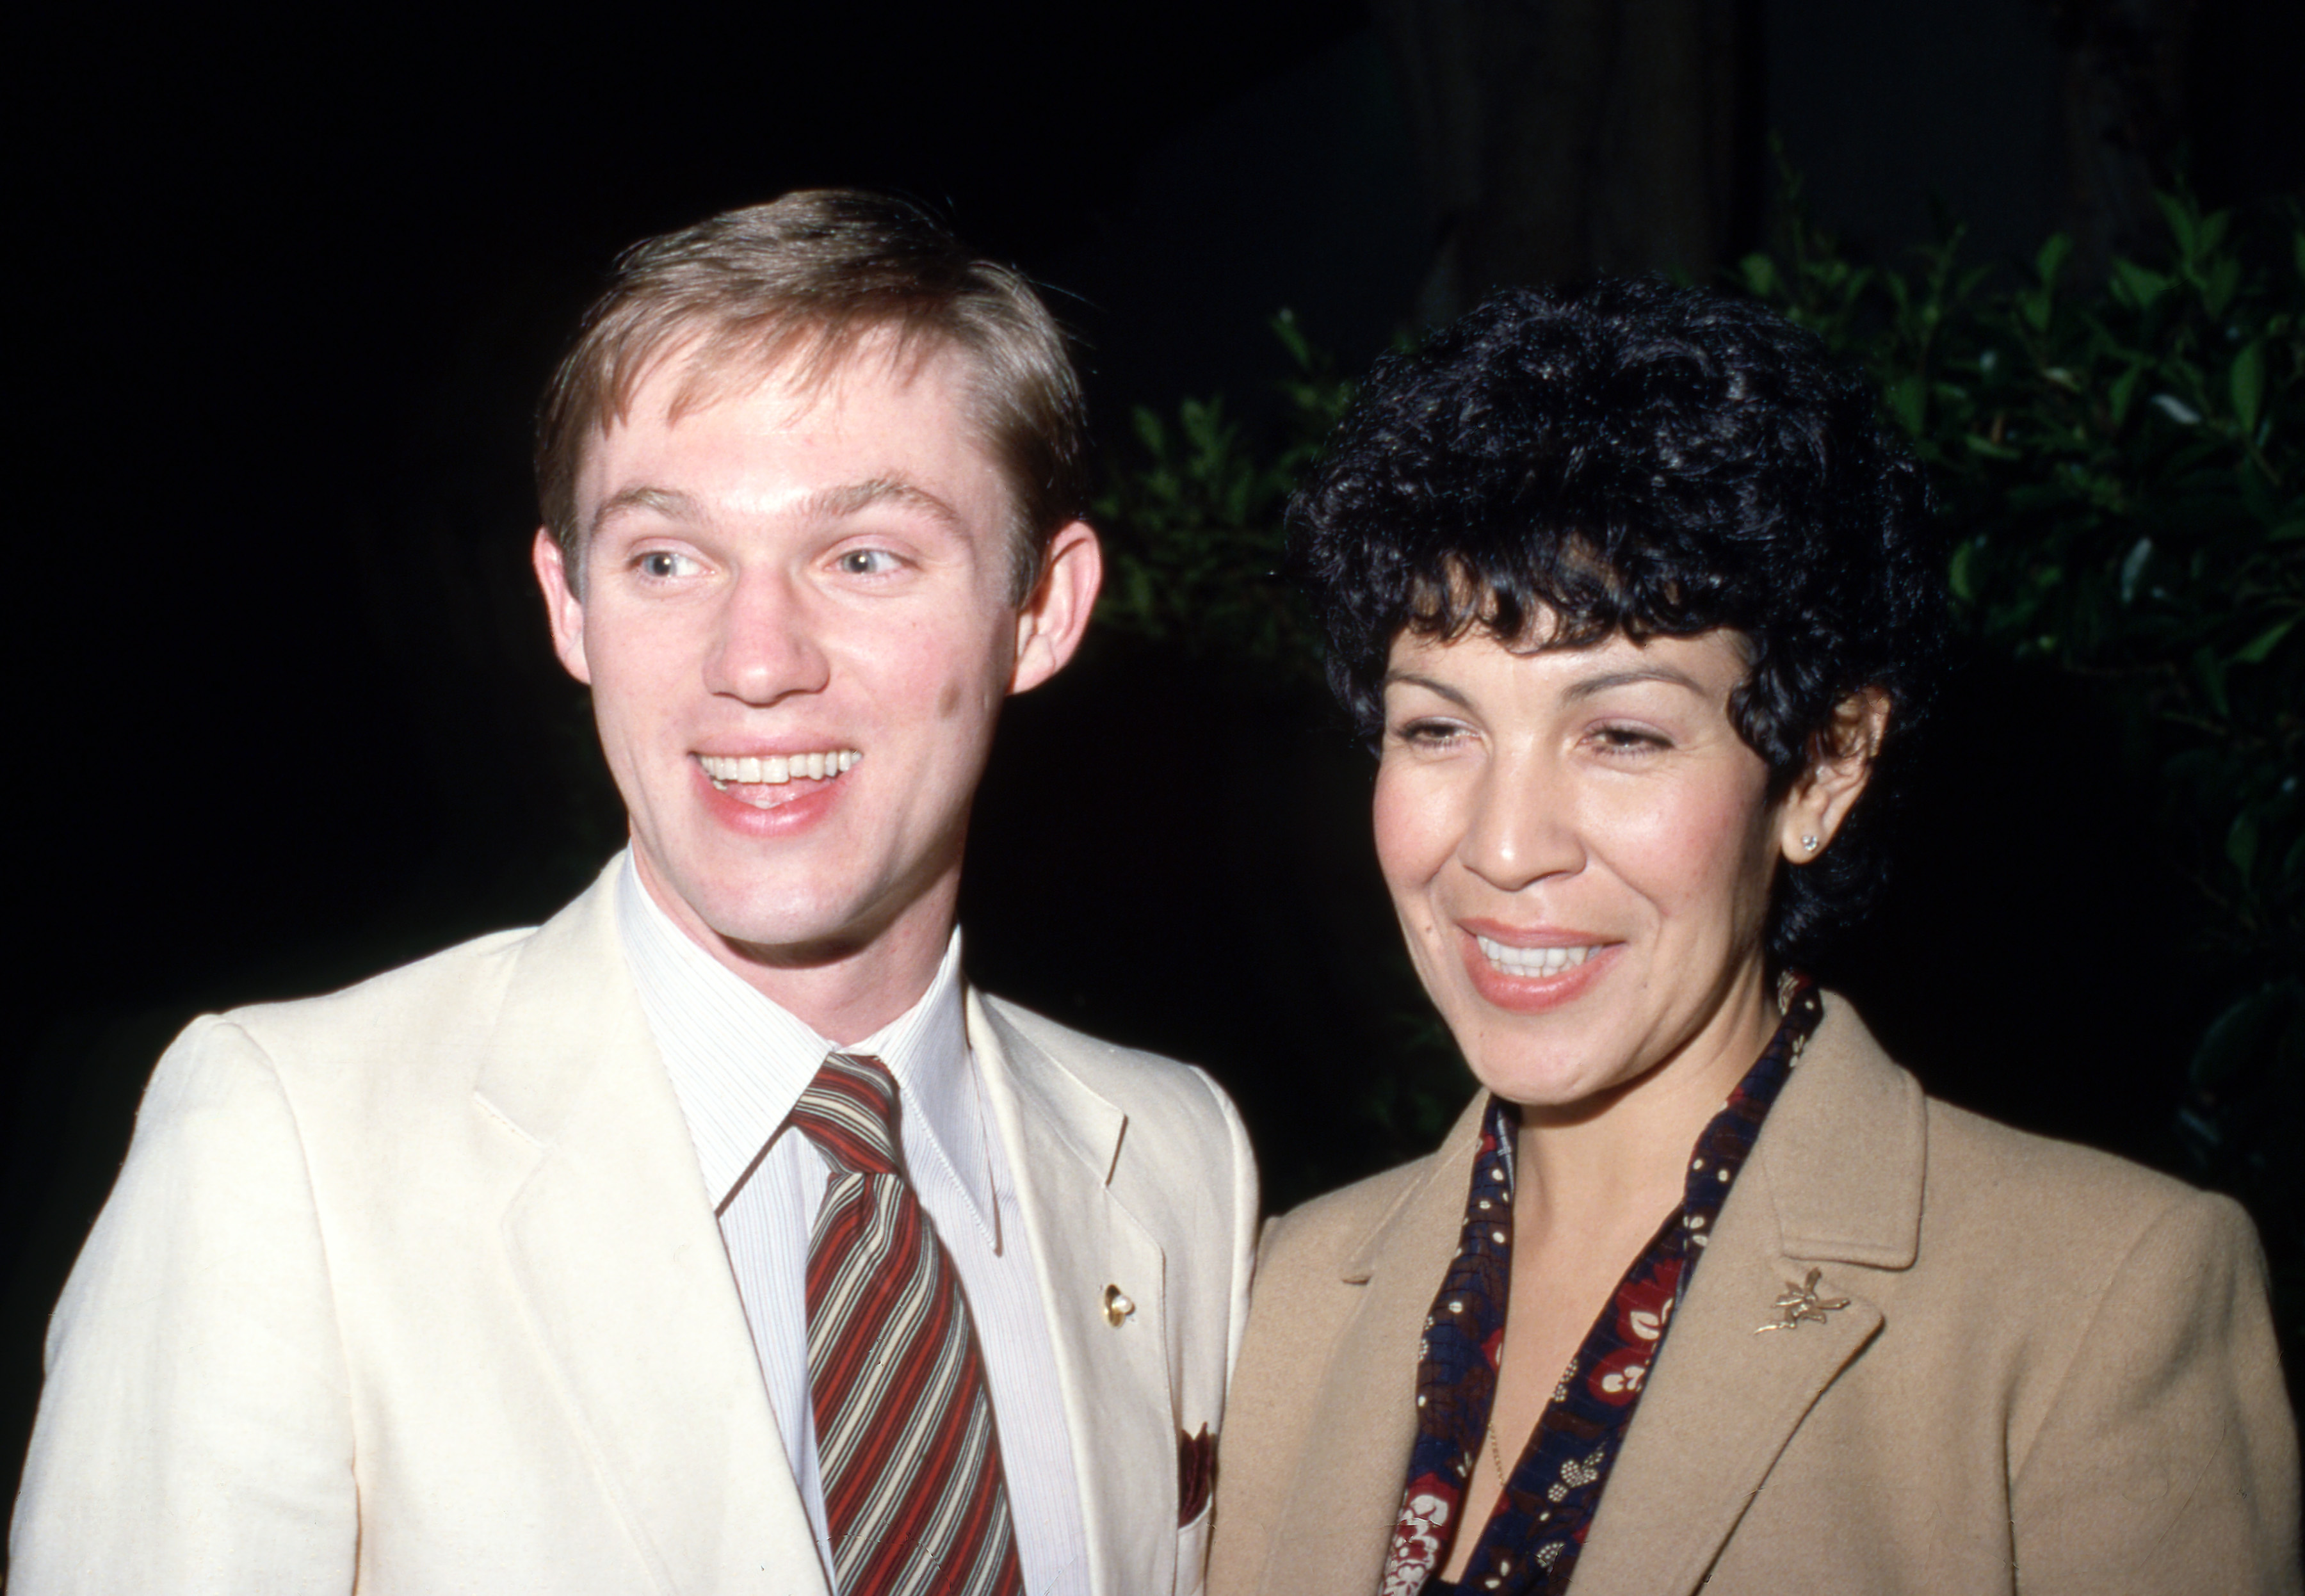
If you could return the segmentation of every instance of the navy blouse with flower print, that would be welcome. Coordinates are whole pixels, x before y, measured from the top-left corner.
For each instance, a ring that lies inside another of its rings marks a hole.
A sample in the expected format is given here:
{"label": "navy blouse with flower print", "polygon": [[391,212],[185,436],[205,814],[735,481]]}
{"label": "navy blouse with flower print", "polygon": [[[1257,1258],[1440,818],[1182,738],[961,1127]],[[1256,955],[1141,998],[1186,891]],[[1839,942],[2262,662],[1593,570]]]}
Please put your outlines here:
{"label": "navy blouse with flower print", "polygon": [[1695,1144],[1680,1210],[1670,1215],[1620,1280],[1556,1388],[1487,1523],[1459,1585],[1437,1578],[1463,1523],[1467,1485],[1488,1427],[1509,1299],[1517,1106],[1492,1097],[1476,1151],[1459,1248],[1425,1320],[1416,1394],[1418,1430],[1380,1596],[1444,1596],[1460,1591],[1510,1596],[1550,1596],[1566,1591],[1610,1473],[1641,1396],[1645,1380],[1739,1167],[1823,1011],[1816,988],[1789,981],[1782,1024]]}

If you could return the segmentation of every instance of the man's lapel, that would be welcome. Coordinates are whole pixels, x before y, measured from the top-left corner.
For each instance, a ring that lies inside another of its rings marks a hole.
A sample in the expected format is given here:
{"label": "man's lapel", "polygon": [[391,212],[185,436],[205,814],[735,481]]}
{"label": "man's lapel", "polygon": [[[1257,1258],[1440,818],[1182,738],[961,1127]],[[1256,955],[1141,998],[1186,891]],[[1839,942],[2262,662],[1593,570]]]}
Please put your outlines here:
{"label": "man's lapel", "polygon": [[[1883,1312],[1858,1289],[1864,1270],[1901,1269],[1912,1264],[1918,1244],[1926,1138],[1925,1101],[1910,1077],[1890,1064],[1848,1005],[1829,994],[1825,1019],[1770,1114],[1663,1346],[1625,1447],[1617,1459],[1573,1581],[1578,1596],[1674,1596],[1697,1589],[1788,1441],[1822,1393],[1882,1328]],[[1779,1296],[1807,1286],[1813,1269],[1821,1302],[1847,1301],[1796,1328],[1760,1333],[1759,1326],[1782,1319]]]}
{"label": "man's lapel", "polygon": [[[1099,1596],[1170,1591],[1175,1583],[1176,1427],[1170,1394],[1163,1254],[1158,1244],[1113,1195],[1110,1185],[1127,1127],[1126,1116],[969,991],[968,1031],[1012,1172],[1045,1306],[1080,1490],[1093,1592]],[[1167,1499],[1168,1512],[1146,1509],[1148,1493]],[[1157,1460],[1161,1473],[1148,1479],[1147,1460]]]}
{"label": "man's lapel", "polygon": [[730,1590],[822,1596],[826,1585],[685,1122],[625,971],[614,925],[612,871],[525,944],[476,1087],[477,1102],[537,1148],[536,1164],[501,1216],[503,1243],[533,1332],[577,1420],[594,1462],[663,1592],[685,1593]]}

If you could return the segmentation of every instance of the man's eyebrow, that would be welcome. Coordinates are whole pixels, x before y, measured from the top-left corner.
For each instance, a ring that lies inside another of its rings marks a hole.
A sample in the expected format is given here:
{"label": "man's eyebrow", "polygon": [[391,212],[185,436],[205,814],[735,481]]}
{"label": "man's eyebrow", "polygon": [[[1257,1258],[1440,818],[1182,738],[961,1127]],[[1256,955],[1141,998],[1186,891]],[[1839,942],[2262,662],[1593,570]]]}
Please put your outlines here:
{"label": "man's eyebrow", "polygon": [[1693,677],[1669,666],[1654,666],[1609,672],[1578,680],[1566,689],[1563,696],[1570,700],[1586,698],[1617,688],[1652,681],[1681,687],[1701,697],[1709,696],[1708,690]]}
{"label": "man's eyebrow", "polygon": [[590,534],[596,537],[603,526],[618,516],[634,510],[650,511],[671,520],[693,520],[700,514],[696,504],[689,496],[674,490],[642,485],[625,488],[604,500],[592,515]]}
{"label": "man's eyebrow", "polygon": [[[819,489],[799,501],[795,514],[809,520],[838,520],[886,503],[923,514],[957,531],[965,532],[968,523],[946,500],[900,477],[878,477]],[[591,531],[595,535],[612,520],[634,511],[649,512],[674,521],[696,522],[705,518],[705,512],[693,497],[677,490],[638,484],[621,490],[604,500],[592,517]]]}
{"label": "man's eyebrow", "polygon": [[808,518],[839,519],[885,503],[924,514],[957,531],[967,531],[965,520],[945,500],[910,481],[898,477],[878,477],[857,482],[820,489],[801,501],[800,513]]}

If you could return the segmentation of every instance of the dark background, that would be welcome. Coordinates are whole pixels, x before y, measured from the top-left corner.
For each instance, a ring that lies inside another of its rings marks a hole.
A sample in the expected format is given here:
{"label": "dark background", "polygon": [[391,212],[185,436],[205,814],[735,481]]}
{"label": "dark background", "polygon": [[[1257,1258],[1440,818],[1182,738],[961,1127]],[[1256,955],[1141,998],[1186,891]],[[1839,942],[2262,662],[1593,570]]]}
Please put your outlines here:
{"label": "dark background", "polygon": [[[557,675],[526,572],[528,407],[569,327],[625,242],[812,183],[894,187],[943,209],[968,238],[1038,276],[1084,338],[1093,403],[1115,450],[1127,406],[1222,389],[1253,421],[1281,358],[1263,323],[1284,304],[1349,369],[1476,287],[1515,205],[1509,159],[1468,180],[1433,109],[1504,91],[1417,72],[1403,42],[1449,6],[1171,0],[1161,6],[765,7],[563,14],[536,25],[344,11],[272,25],[86,12],[18,50],[16,577],[6,596],[13,666],[21,1031],[0,1081],[0,1492],[21,1457],[47,1311],[115,1169],[150,1060],[193,1013],[317,990],[559,905],[617,845],[621,823],[575,688]],[[1064,677],[1014,707],[980,805],[965,907],[972,968],[987,985],[1077,1024],[1210,1064],[1244,1101],[1281,1202],[1421,1149],[1435,1107],[1391,1093],[1386,1059],[1431,1048],[1429,1028],[1366,974],[1399,959],[1364,833],[1367,767],[1332,724],[1277,714],[1271,694],[1147,644],[1107,634]],[[2149,852],[2149,799],[2125,785],[2107,718],[2063,683],[1972,667],[1958,685],[1909,818],[1906,863],[1882,920],[1831,971],[1933,1088],[2020,1123],[2167,1163],[2177,1058],[2202,1016],[2165,968],[2178,886]],[[2190,28],[2147,125],[2091,176],[2074,117],[2107,75],[2083,4],[1748,0],[1726,5],[1716,206],[1701,260],[1645,256],[1598,225],[1586,264],[1713,267],[1759,242],[1780,200],[1762,137],[1779,131],[1816,214],[1876,259],[1927,238],[1934,199],[1969,221],[1980,259],[2029,250],[2055,225],[2119,248],[2126,184],[2182,142],[2213,202],[2295,184],[2296,19],[2275,0],[2245,0]]]}

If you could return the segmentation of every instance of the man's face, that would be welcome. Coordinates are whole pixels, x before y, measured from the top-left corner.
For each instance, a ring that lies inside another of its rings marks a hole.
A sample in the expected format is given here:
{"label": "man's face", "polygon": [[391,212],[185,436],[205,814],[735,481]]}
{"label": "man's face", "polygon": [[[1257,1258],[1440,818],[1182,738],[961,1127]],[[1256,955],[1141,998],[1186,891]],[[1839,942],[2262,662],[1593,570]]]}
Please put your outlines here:
{"label": "man's face", "polygon": [[703,946],[756,981],[762,970],[893,959],[894,980],[940,953],[952,920],[968,813],[1003,698],[1053,674],[1076,644],[1097,582],[1094,537],[1077,523],[1058,534],[1049,578],[1020,612],[1009,595],[1011,494],[966,416],[964,368],[949,350],[903,365],[869,338],[825,383],[810,388],[781,370],[672,419],[668,409],[687,372],[676,356],[642,385],[627,416],[588,453],[577,481],[577,512],[590,530],[580,599],[568,587],[557,545],[540,532],[535,554],[562,662],[591,688],[606,757],[630,814],[636,863],[653,896]]}

